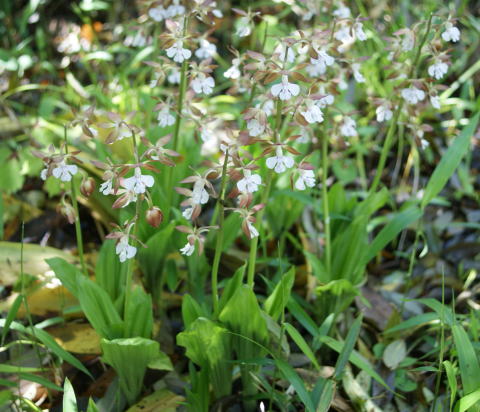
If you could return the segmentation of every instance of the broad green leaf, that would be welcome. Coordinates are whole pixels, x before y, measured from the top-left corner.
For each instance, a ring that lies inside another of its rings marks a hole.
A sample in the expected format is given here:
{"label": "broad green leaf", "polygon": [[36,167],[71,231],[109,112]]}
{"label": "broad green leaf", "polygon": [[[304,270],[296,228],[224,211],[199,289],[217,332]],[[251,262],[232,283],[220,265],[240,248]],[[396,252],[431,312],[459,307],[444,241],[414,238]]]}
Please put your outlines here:
{"label": "broad green leaf", "polygon": [[152,340],[139,337],[134,338],[107,340],[102,338],[101,344],[103,355],[103,360],[115,369],[120,381],[120,386],[129,404],[135,402],[141,391],[144,377],[148,364],[158,357],[160,351],[158,342]]}
{"label": "broad green leaf", "polygon": [[336,379],[340,379],[343,373],[345,367],[351,355],[358,337],[363,319],[363,317],[361,314],[354,322],[349,331],[345,340],[335,367],[335,372],[334,376]]}
{"label": "broad green leaf", "polygon": [[422,211],[416,207],[411,207],[399,213],[396,213],[390,222],[387,223],[377,235],[368,247],[368,252],[364,260],[365,265],[373,258],[403,230],[407,228],[410,224],[418,219],[422,216]]}
{"label": "broad green leaf", "polygon": [[280,359],[276,359],[275,362],[276,365],[284,377],[294,388],[300,399],[306,408],[307,412],[315,412],[315,407],[312,401],[310,394],[305,387],[303,381],[296,372],[289,364],[284,361]]}
{"label": "broad green leaf", "polygon": [[447,376],[450,392],[450,407],[451,411],[453,409],[453,405],[455,400],[458,388],[457,379],[456,377],[457,373],[456,369],[453,365],[449,360],[445,360],[443,363]]}
{"label": "broad green leaf", "polygon": [[477,355],[468,335],[461,325],[459,323],[455,323],[452,327],[452,331],[453,339],[457,353],[459,364],[460,374],[463,386],[464,392],[467,395],[478,389],[478,384],[480,381],[480,367]]}
{"label": "broad green leaf", "polygon": [[76,412],[78,411],[76,398],[74,390],[72,385],[68,378],[65,378],[64,387],[64,392],[62,405],[63,407],[63,412]]}
{"label": "broad green leaf", "polygon": [[160,351],[158,357],[154,359],[148,364],[148,368],[158,370],[171,371],[173,370],[173,366],[170,359],[167,354],[163,353],[165,352]]}
{"label": "broad green leaf", "polygon": [[270,296],[268,297],[264,303],[264,309],[274,320],[278,320],[289,300],[295,277],[295,266],[292,266],[288,272],[283,275],[282,279],[278,282]]}
{"label": "broad green leaf", "polygon": [[[237,289],[220,314],[219,320],[231,331],[265,346],[268,341],[268,331],[266,322],[261,312],[256,296],[250,287],[246,285],[243,285]],[[235,336],[233,345],[240,359],[252,359],[263,356],[263,350],[257,345],[245,339]]]}
{"label": "broad green leaf", "polygon": [[[18,332],[26,334],[33,337],[37,339],[41,342],[50,350],[56,355],[60,358],[69,363],[75,367],[80,370],[93,379],[92,375],[90,373],[79,360],[59,346],[51,336],[45,331],[41,329],[37,328],[26,327],[17,322],[13,321],[10,326],[10,328]],[[4,327],[6,320],[4,319],[0,319],[0,327]]]}
{"label": "broad green leaf", "polygon": [[[228,281],[226,286],[223,291],[219,301],[219,313],[221,312],[227,303],[233,295],[237,289],[241,287],[246,268],[246,263],[244,265],[238,268],[235,272],[233,277]],[[219,314],[214,314],[217,315]]]}
{"label": "broad green leaf", "polygon": [[[348,360],[353,364],[365,372],[379,383],[386,388],[390,390],[390,389],[383,379],[378,373],[374,371],[372,365],[362,356],[354,350],[351,352]],[[345,344],[327,336],[323,336],[319,339],[332,349],[339,353],[341,353]]]}
{"label": "broad green leaf", "polygon": [[115,241],[112,239],[107,239],[103,244],[100,250],[95,267],[95,279],[97,284],[108,293],[112,301],[114,301],[120,296],[125,284],[126,269],[128,265],[121,263],[115,251]]}
{"label": "broad green leaf", "polygon": [[292,325],[288,323],[283,323],[286,330],[297,345],[313,364],[317,370],[320,370],[320,366],[317,361],[313,352],[303,337]]}
{"label": "broad green leaf", "polygon": [[87,412],[100,412],[97,406],[94,401],[90,398],[89,399],[88,405]]}
{"label": "broad green leaf", "polygon": [[407,353],[406,350],[406,345],[404,340],[395,340],[388,345],[385,349],[383,355],[383,361],[388,368],[392,369],[396,369],[401,362],[405,359]]}
{"label": "broad green leaf", "polygon": [[175,226],[175,222],[172,222],[149,238],[146,243],[147,248],[140,248],[138,252],[137,257],[142,273],[147,277],[147,286],[153,289],[155,292],[160,285],[160,278],[162,275],[164,267],[165,257],[171,245],[172,239],[172,234]]}
{"label": "broad green leaf", "polygon": [[197,319],[201,317],[208,317],[206,312],[191,295],[187,294],[183,297],[182,304],[182,317],[186,329]]}
{"label": "broad green leaf", "polygon": [[215,395],[218,399],[231,393],[232,373],[233,364],[227,361],[231,359],[231,336],[226,329],[205,318],[198,318],[183,332],[176,336],[178,345],[185,347],[187,357],[207,372],[209,376],[209,380],[212,384]]}
{"label": "broad green leaf", "polygon": [[85,315],[96,332],[102,337],[112,339],[122,336],[123,332],[123,323],[109,295],[99,286],[94,282],[89,279],[82,276],[78,278],[78,288],[77,297]]}
{"label": "broad green leaf", "polygon": [[126,312],[124,315],[124,333],[123,337],[127,338],[139,336],[149,339],[152,335],[153,325],[153,311],[151,295],[146,294],[141,287],[135,287],[131,292]]}
{"label": "broad green leaf", "polygon": [[71,293],[78,298],[77,291],[77,278],[84,276],[80,270],[77,267],[61,258],[52,258],[50,259],[46,259],[46,261],[50,267],[55,273],[56,276],[69,291]]}
{"label": "broad green leaf", "polygon": [[421,207],[423,208],[428,205],[433,198],[438,195],[451,177],[459,165],[463,157],[469,149],[471,144],[471,139],[476,130],[480,115],[478,112],[463,129],[458,137],[454,141],[444,154],[435,169],[426,187],[421,203]]}

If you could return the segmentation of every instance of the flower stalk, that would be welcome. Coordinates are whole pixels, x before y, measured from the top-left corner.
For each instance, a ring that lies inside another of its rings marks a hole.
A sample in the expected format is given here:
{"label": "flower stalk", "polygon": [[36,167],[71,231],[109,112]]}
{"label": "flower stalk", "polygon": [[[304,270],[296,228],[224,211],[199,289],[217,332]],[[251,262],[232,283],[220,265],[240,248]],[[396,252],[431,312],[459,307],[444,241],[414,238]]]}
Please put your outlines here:
{"label": "flower stalk", "polygon": [[[401,99],[398,104],[389,127],[381,153],[375,176],[370,189],[370,193],[375,192],[379,185],[390,149],[393,142],[393,139],[398,121],[404,104],[404,99]],[[427,28],[418,46],[414,60],[409,72],[408,79],[413,78],[416,72],[417,65],[421,56],[421,51],[427,39],[431,29],[433,15],[431,13],[427,24]]]}
{"label": "flower stalk", "polygon": [[[131,295],[131,291],[133,280],[133,269],[134,259],[129,259],[125,279],[125,289],[124,312],[124,316],[126,316],[128,308]],[[135,203],[135,214],[133,224],[132,242],[132,246],[136,246],[135,243],[139,243],[136,241],[137,229],[137,225],[136,221],[140,214],[140,210],[141,202],[137,200]],[[132,141],[135,160],[138,165],[139,159],[138,150],[135,133],[132,130]]]}
{"label": "flower stalk", "polygon": [[[79,212],[76,189],[75,184],[75,180],[72,176],[71,183],[71,195],[72,203],[74,210],[75,214],[75,218],[74,222],[76,235],[77,244],[77,248],[82,271],[85,276],[89,276],[87,270],[84,257],[83,242]],[[68,126],[64,125],[64,132],[65,154],[68,155],[67,127]]]}
{"label": "flower stalk", "polygon": [[325,244],[325,265],[327,273],[331,276],[331,239],[330,216],[329,211],[328,192],[327,187],[328,167],[329,169],[328,160],[328,138],[325,133],[322,139],[322,198],[323,208],[324,222]]}
{"label": "flower stalk", "polygon": [[212,277],[211,281],[213,310],[216,315],[218,311],[218,273],[223,244],[224,232],[223,230],[224,226],[224,200],[225,196],[228,156],[228,150],[226,151],[222,171],[222,175],[220,193],[217,201],[218,219],[218,227],[215,252],[212,269]]}
{"label": "flower stalk", "polygon": [[[180,75],[180,79],[179,92],[177,100],[177,110],[172,141],[172,150],[177,151],[179,144],[179,134],[181,126],[183,106],[187,87],[187,80],[188,62],[185,58],[182,63]],[[169,207],[166,209],[165,222],[169,222],[171,207],[173,200],[174,171],[173,166],[169,170],[167,192],[168,203]],[[183,25],[183,36],[186,36],[188,21],[188,16],[185,14]]]}

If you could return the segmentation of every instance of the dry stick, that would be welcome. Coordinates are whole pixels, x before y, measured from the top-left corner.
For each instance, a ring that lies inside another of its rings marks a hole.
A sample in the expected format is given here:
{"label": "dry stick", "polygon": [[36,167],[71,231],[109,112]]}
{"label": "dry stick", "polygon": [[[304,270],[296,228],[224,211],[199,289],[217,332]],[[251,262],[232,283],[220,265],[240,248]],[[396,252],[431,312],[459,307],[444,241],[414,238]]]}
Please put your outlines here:
{"label": "dry stick", "polygon": [[[77,246],[80,262],[84,275],[88,277],[88,273],[86,267],[84,258],[83,243],[80,221],[79,210],[78,206],[76,190],[74,180],[74,176],[72,176],[71,183],[71,195],[73,206],[75,213],[75,227]],[[68,126],[64,126],[64,134],[65,150],[65,154],[68,155],[67,127]]]}
{"label": "dry stick", "polygon": [[224,232],[223,233],[224,223],[224,204],[226,181],[228,158],[228,149],[226,150],[222,173],[220,193],[217,201],[218,215],[218,228],[215,251],[212,269],[212,276],[211,283],[212,291],[213,311],[216,315],[218,308],[218,273],[220,260],[222,252]]}
{"label": "dry stick", "polygon": [[[376,173],[370,189],[370,193],[375,192],[380,182],[390,148],[392,144],[396,126],[398,122],[403,106],[405,100],[401,99],[394,113],[393,118],[387,133],[380,157]],[[425,43],[430,32],[433,14],[430,14],[426,30],[417,50],[414,60],[409,72],[408,78],[411,79],[415,75],[417,65],[421,55],[421,51]]]}

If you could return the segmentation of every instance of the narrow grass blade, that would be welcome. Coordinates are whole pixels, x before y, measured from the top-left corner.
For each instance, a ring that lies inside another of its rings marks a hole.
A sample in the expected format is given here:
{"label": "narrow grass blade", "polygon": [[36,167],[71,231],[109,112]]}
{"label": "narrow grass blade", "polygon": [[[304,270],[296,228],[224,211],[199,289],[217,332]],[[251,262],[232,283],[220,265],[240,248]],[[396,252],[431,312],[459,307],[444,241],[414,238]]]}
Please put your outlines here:
{"label": "narrow grass blade", "polygon": [[44,378],[38,375],[36,375],[29,373],[27,373],[21,372],[17,374],[18,378],[21,379],[37,383],[49,389],[62,392],[63,388]]}
{"label": "narrow grass blade", "polygon": [[4,326],[2,332],[1,342],[3,347],[5,340],[6,336],[8,333],[12,322],[15,318],[20,307],[23,299],[23,295],[18,295],[12,305],[7,315]]}
{"label": "narrow grass blade", "polygon": [[297,345],[313,364],[317,370],[320,370],[320,367],[317,361],[313,352],[310,347],[302,336],[292,325],[288,323],[284,323],[285,328],[286,330]]}
{"label": "narrow grass blade", "polygon": [[315,407],[313,403],[309,393],[306,388],[302,380],[295,371],[289,364],[284,361],[280,359],[275,360],[276,365],[284,377],[294,388],[305,407],[308,412],[315,412]]}
{"label": "narrow grass blade", "polygon": [[333,400],[334,395],[335,391],[335,383],[332,379],[328,379],[325,384],[318,404],[316,410],[316,412],[326,412],[330,411],[330,407]]}
{"label": "narrow grass blade", "polygon": [[454,409],[453,408],[453,405],[455,400],[458,388],[457,380],[456,375],[456,371],[453,365],[450,361],[447,360],[443,362],[443,364],[446,372],[448,383],[450,390],[451,394],[450,395],[450,410]]}
{"label": "narrow grass blade", "polygon": [[334,378],[336,379],[340,379],[346,365],[352,353],[354,346],[359,334],[363,318],[361,314],[354,322],[348,333],[342,348],[338,359],[336,364]]}
{"label": "narrow grass blade", "polygon": [[369,246],[367,254],[364,261],[365,265],[373,258],[402,231],[408,227],[412,223],[421,217],[422,212],[418,207],[413,207],[396,214],[394,218],[382,228],[382,229],[377,235]]}
{"label": "narrow grass blade", "polygon": [[470,146],[471,139],[476,129],[480,117],[480,113],[477,113],[463,129],[459,136],[455,140],[451,146],[449,147],[436,167],[426,187],[421,203],[421,207],[423,208],[441,191],[460,164],[461,160],[468,150]]}
{"label": "narrow grass blade", "polygon": [[455,318],[451,309],[444,305],[436,299],[430,298],[423,298],[415,300],[427,306],[436,312],[441,321],[445,322],[447,325],[452,326],[454,323]]}
{"label": "narrow grass blade", "polygon": [[414,316],[384,331],[384,334],[392,334],[398,332],[407,330],[412,331],[416,328],[429,322],[440,319],[439,318],[438,314],[434,312],[429,312]]}
{"label": "narrow grass blade", "polygon": [[[37,328],[28,328],[24,326],[19,323],[15,321],[11,323],[11,329],[34,337],[40,341],[50,350],[60,358],[69,363],[86,374],[93,379],[93,377],[90,373],[80,361],[68,352],[61,348],[52,337],[52,336],[45,331]],[[0,319],[0,327],[4,327],[6,321],[4,319]]]}
{"label": "narrow grass blade", "polygon": [[[364,358],[357,352],[354,349],[350,354],[349,361],[356,366],[362,370],[363,370],[370,376],[387,389],[391,390],[383,379],[378,373],[374,371],[372,365]],[[327,336],[323,336],[319,339],[332,349],[339,353],[343,351],[344,343]]]}

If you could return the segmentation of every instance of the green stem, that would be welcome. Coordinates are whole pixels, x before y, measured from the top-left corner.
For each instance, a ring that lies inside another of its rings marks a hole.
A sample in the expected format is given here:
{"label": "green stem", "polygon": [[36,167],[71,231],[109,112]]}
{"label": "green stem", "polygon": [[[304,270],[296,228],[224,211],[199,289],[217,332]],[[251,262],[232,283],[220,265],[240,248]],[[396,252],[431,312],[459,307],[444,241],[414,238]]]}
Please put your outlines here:
{"label": "green stem", "polygon": [[[380,182],[385,165],[388,154],[392,145],[396,127],[403,107],[404,101],[402,98],[398,104],[389,127],[387,134],[381,153],[375,176],[370,189],[371,193],[375,192]],[[412,65],[409,72],[408,78],[412,79],[416,73],[416,68],[421,56],[421,51],[427,39],[430,32],[433,15],[432,13],[429,18],[426,31],[419,45]]]}
{"label": "green stem", "polygon": [[324,134],[322,141],[322,196],[323,210],[324,220],[325,242],[325,264],[327,273],[331,276],[331,235],[330,218],[328,198],[327,181],[329,164],[328,166],[328,139],[327,134]]}
{"label": "green stem", "polygon": [[[20,253],[20,269],[21,289],[20,293],[23,304],[25,308],[26,317],[34,338],[37,339],[36,332],[33,321],[26,293],[26,279],[24,271],[24,226],[25,226],[23,218],[23,208],[22,210],[21,238]],[[35,353],[41,365],[43,361],[38,345],[34,345],[35,347]]]}
{"label": "green stem", "polygon": [[[131,291],[133,280],[134,258],[128,260],[128,264],[127,271],[125,277],[125,288],[124,311],[124,318],[126,318],[130,300],[131,298]],[[132,246],[135,246],[137,233],[137,220],[140,214],[140,198],[135,203],[135,213],[133,225],[132,242]],[[133,150],[136,164],[140,163],[139,162],[138,148],[136,140],[135,133],[132,132],[132,138]]]}
{"label": "green stem", "polygon": [[[75,184],[75,180],[72,176],[71,183],[71,197],[73,206],[75,213],[75,228],[77,244],[77,248],[80,262],[84,275],[88,277],[88,273],[87,271],[84,257],[83,242],[80,220],[78,204],[77,199],[77,194]],[[65,150],[65,154],[68,155],[67,127],[64,125],[64,134]]]}
{"label": "green stem", "polygon": [[228,156],[228,149],[225,156],[222,172],[222,175],[220,193],[217,203],[218,215],[218,228],[215,251],[212,269],[212,277],[211,281],[212,285],[212,297],[214,314],[217,314],[218,308],[218,273],[220,260],[222,253],[223,242],[224,234],[223,230],[224,224],[224,202],[226,183]]}
{"label": "green stem", "polygon": [[[251,240],[249,255],[249,259],[247,277],[247,283],[252,289],[254,285],[254,280],[255,268],[258,244],[259,237],[263,234],[262,226],[261,226],[266,207],[265,207],[258,212],[257,219],[259,227],[260,236],[256,237]],[[280,139],[279,134],[279,130],[281,122],[281,113],[283,106],[283,102],[279,99],[277,102],[277,106],[275,123],[274,134],[277,141],[281,140]],[[269,169],[266,183],[266,187],[262,194],[261,199],[262,204],[266,205],[270,194],[271,188],[271,184],[274,176],[273,174],[273,170]]]}
{"label": "green stem", "polygon": [[[265,207],[258,212],[257,219],[259,226],[259,235],[251,240],[249,255],[249,259],[247,277],[247,283],[253,290],[254,284],[255,267],[259,236],[263,237],[262,222],[266,207]],[[277,143],[280,143],[281,139],[280,135],[281,119],[283,105],[283,101],[278,98],[276,106],[276,112],[275,125],[273,134]],[[267,177],[267,185],[262,194],[261,201],[262,204],[266,205],[270,194],[272,179],[273,181],[273,170],[269,169]],[[285,50],[282,69],[285,69],[286,62],[289,48],[288,45]]]}
{"label": "green stem", "polygon": [[441,382],[443,362],[445,351],[445,335],[444,316],[443,312],[445,307],[445,276],[443,268],[442,271],[442,308],[440,328],[440,350],[438,364],[438,373],[437,371],[435,390],[432,411],[436,410],[436,405],[439,394]]}
{"label": "green stem", "polygon": [[[415,230],[415,238],[413,243],[409,261],[409,265],[406,277],[405,287],[405,291],[409,291],[412,286],[412,281],[413,269],[415,264],[416,258],[416,253],[419,240],[421,231],[420,230],[419,223],[417,220],[417,224]],[[406,299],[403,299],[401,303],[399,312],[401,317],[403,314]]]}

